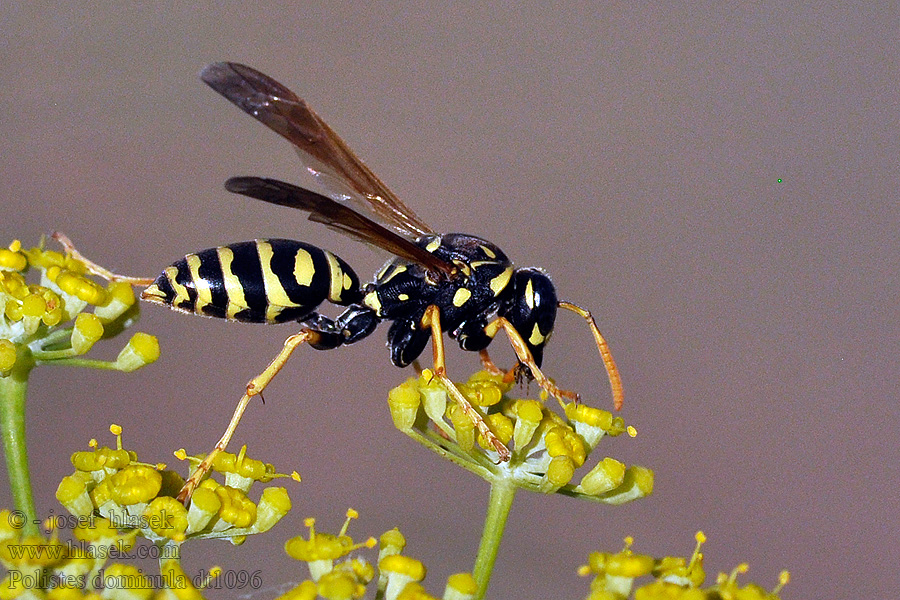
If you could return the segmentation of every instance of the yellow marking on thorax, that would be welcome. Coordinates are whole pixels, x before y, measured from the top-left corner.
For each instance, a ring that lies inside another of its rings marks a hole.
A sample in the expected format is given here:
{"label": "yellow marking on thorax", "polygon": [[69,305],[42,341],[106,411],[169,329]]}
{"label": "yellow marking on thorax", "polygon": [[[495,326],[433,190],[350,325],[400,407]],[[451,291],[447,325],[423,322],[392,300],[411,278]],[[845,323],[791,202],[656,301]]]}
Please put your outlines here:
{"label": "yellow marking on thorax", "polygon": [[376,291],[372,290],[365,295],[363,299],[363,304],[368,307],[375,311],[380,316],[381,311],[382,307],[381,303]]}
{"label": "yellow marking on thorax", "polygon": [[506,267],[504,271],[492,279],[489,284],[490,288],[495,296],[500,294],[506,287],[513,273],[512,267]]}
{"label": "yellow marking on thorax", "polygon": [[481,249],[488,257],[493,259],[496,258],[496,254],[489,248],[485,246],[481,245],[480,247]]}
{"label": "yellow marking on thorax", "polygon": [[466,288],[459,288],[455,293],[452,302],[454,306],[458,307],[462,307],[468,300],[472,296],[471,291]]}
{"label": "yellow marking on thorax", "polygon": [[409,295],[405,293],[402,293],[398,294],[397,299],[404,302],[408,300],[409,300]]}
{"label": "yellow marking on thorax", "polygon": [[405,272],[407,270],[407,266],[403,264],[397,264],[392,262],[387,264],[379,273],[375,278],[381,283],[386,283],[398,275]]}
{"label": "yellow marking on thorax", "polygon": [[426,251],[433,253],[437,249],[441,246],[441,238],[437,237],[425,246]]}
{"label": "yellow marking on thorax", "polygon": [[212,293],[208,282],[199,275],[199,269],[202,262],[199,256],[195,254],[190,254],[185,257],[186,262],[191,279],[195,285],[196,293],[196,300],[194,304],[194,310],[198,313],[202,313],[204,308],[212,303]]}
{"label": "yellow marking on thorax", "polygon": [[227,297],[226,318],[230,319],[234,319],[237,313],[248,308],[243,288],[239,280],[234,273],[232,269],[232,265],[234,257],[233,251],[227,247],[218,247],[217,254],[221,265],[224,288]]}

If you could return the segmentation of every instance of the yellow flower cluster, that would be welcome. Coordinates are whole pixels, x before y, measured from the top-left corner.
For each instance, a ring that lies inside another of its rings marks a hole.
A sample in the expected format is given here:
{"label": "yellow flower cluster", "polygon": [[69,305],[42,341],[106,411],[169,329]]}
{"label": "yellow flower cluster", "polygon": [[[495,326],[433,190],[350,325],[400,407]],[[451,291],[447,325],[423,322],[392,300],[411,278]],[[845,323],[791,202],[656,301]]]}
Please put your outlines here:
{"label": "yellow flower cluster", "polygon": [[[256,481],[267,482],[278,476],[272,466],[246,456],[246,447],[237,455],[224,452],[215,465],[215,471],[225,474],[225,484],[211,478],[204,480],[194,494],[188,509],[175,499],[185,481],[180,475],[162,465],[150,465],[138,462],[136,453],[122,448],[121,428],[114,426],[110,428],[117,438],[116,448],[100,447],[92,441],[93,450],[73,453],[72,463],[76,471],[62,480],[57,491],[57,498],[69,512],[78,517],[102,516],[122,530],[134,530],[158,544],[178,545],[189,539],[227,538],[237,545],[248,535],[265,532],[275,525],[292,507],[286,488],[267,486],[258,502],[252,502],[247,493]],[[176,453],[184,458],[183,450]]]}
{"label": "yellow flower cluster", "polygon": [[[285,551],[291,558],[308,563],[311,577],[275,600],[314,600],[320,597],[332,600],[355,600],[363,597],[370,583],[376,581],[377,597],[386,600],[439,600],[427,593],[421,584],[426,574],[426,568],[420,561],[402,554],[406,544],[405,538],[396,528],[384,533],[377,542],[373,537],[361,542],[355,542],[347,533],[350,521],[358,517],[358,513],[350,508],[342,528],[336,535],[316,531],[314,518],[306,519],[309,537],[298,536],[285,542]],[[450,576],[441,600],[473,600],[477,591],[477,586],[471,574],[460,573]],[[378,545],[377,568],[363,557],[350,555],[358,550],[370,549]]]}
{"label": "yellow flower cluster", "polygon": [[612,458],[604,458],[576,480],[576,471],[583,466],[602,438],[634,431],[624,425],[623,420],[607,411],[580,403],[570,403],[564,407],[564,416],[560,416],[535,399],[512,399],[508,395],[514,384],[503,381],[503,376],[482,371],[475,374],[466,382],[456,384],[467,400],[484,414],[485,420],[495,435],[511,449],[511,459],[507,462],[498,463],[495,451],[487,446],[470,421],[449,398],[441,383],[427,369],[417,378],[411,378],[390,391],[388,400],[395,426],[430,449],[490,481],[499,477],[512,482],[518,487],[544,493],[560,493],[610,504],[619,504],[649,495],[653,488],[653,474],[649,469],[638,466],[629,467]]}
{"label": "yellow flower cluster", "polygon": [[113,598],[124,600],[203,600],[204,596],[182,569],[176,559],[162,559],[160,577],[148,576],[131,563],[109,562],[111,558],[125,555],[134,547],[137,530],[121,532],[110,520],[98,517],[78,522],[72,529],[77,544],[60,542],[54,527],[50,537],[21,535],[21,530],[9,525],[17,522],[20,514],[0,510],[0,563],[8,570],[0,585],[0,600],[97,600]]}
{"label": "yellow flower cluster", "polygon": [[[740,565],[729,574],[720,574],[713,586],[702,589],[706,576],[703,566],[703,554],[700,550],[707,537],[699,531],[696,536],[697,544],[693,553],[688,559],[678,556],[666,556],[658,559],[647,555],[636,554],[631,550],[632,538],[626,538],[625,548],[617,553],[590,553],[588,564],[581,567],[578,572],[584,576],[592,575],[591,592],[585,600],[625,600],[631,596],[636,600],[718,600],[726,598],[732,600],[778,600],[781,588],[788,582],[789,577],[786,571],[781,573],[778,585],[770,592],[756,584],[740,585],[736,582],[738,574],[747,572],[747,565]],[[652,576],[654,581],[638,587],[634,585],[635,579],[644,576]]]}
{"label": "yellow flower cluster", "polygon": [[[0,376],[8,376],[16,367],[25,371],[40,363],[68,364],[126,371],[132,371],[155,361],[160,353],[156,338],[144,333],[135,334],[113,362],[77,359],[88,352],[97,341],[114,334],[129,326],[137,319],[136,299],[130,285],[121,282],[102,285],[89,277],[84,264],[72,257],[41,247],[23,249],[19,241],[15,241],[6,248],[0,248]],[[29,270],[40,274],[40,283],[29,283],[26,277]]]}

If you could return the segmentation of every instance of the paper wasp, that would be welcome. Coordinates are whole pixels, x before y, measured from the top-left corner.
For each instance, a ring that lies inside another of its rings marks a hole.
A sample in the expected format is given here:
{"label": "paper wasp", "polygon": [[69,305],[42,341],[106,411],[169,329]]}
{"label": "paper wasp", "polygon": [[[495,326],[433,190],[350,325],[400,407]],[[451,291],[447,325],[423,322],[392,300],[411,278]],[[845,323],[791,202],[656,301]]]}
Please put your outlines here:
{"label": "paper wasp", "polygon": [[[309,213],[308,218],[390,252],[395,257],[382,267],[372,282],[362,285],[351,267],[331,252],[297,241],[270,239],[231,244],[190,254],[168,267],[143,291],[141,298],[184,312],[247,322],[300,322],[300,331],[287,339],[281,352],[259,376],[251,380],[228,428],[212,454],[197,468],[179,497],[186,500],[205,473],[214,454],[225,447],[251,397],[259,395],[297,347],[305,343],[322,350],[354,343],[370,335],[382,321],[389,321],[388,342],[393,364],[403,368],[418,358],[430,339],[433,347],[434,374],[502,461],[509,460],[510,452],[446,375],[443,333],[447,332],[464,350],[480,351],[485,367],[498,373],[485,350],[498,332],[505,331],[520,363],[510,372],[533,377],[545,391],[563,401],[578,397],[560,389],[540,371],[544,347],[552,332],[558,307],[580,314],[590,326],[608,374],[616,408],[621,407],[623,396],[621,382],[609,349],[588,311],[558,299],[550,278],[539,268],[517,268],[495,244],[468,234],[437,234],[406,207],[303,100],[275,80],[249,67],[234,63],[214,63],[202,70],[201,79],[220,94],[293,144],[309,172],[329,191],[324,195],[276,180],[256,177],[234,177],[225,182],[226,190]],[[348,308],[333,320],[315,311],[325,300]],[[132,278],[133,283],[149,282]]]}

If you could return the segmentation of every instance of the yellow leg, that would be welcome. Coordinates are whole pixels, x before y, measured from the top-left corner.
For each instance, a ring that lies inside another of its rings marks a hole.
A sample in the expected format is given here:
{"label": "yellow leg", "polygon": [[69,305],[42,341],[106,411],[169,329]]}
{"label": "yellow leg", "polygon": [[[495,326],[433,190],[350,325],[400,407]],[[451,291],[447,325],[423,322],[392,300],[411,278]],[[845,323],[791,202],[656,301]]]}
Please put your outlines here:
{"label": "yellow leg", "polygon": [[124,282],[134,286],[146,286],[153,283],[154,278],[143,278],[119,275],[107,269],[88,259],[76,249],[73,243],[66,235],[61,232],[54,232],[52,237],[64,247],[65,251],[77,260],[85,264],[89,271],[93,274],[111,282]]}
{"label": "yellow leg", "polygon": [[434,364],[434,373],[436,378],[441,381],[447,391],[463,412],[473,423],[482,437],[495,449],[501,462],[507,462],[510,458],[510,451],[506,446],[491,430],[481,415],[468,401],[455,385],[447,376],[443,340],[443,335],[440,323],[440,316],[439,309],[432,304],[426,310],[423,320],[423,326],[432,328],[432,340]]}
{"label": "yellow leg", "polygon": [[590,312],[573,304],[566,302],[558,302],[559,307],[576,313],[583,317],[587,322],[594,336],[599,351],[607,372],[612,392],[615,409],[620,411],[624,402],[624,394],[622,382],[617,367],[607,343],[598,328]]}
{"label": "yellow leg", "polygon": [[485,332],[492,339],[500,329],[504,330],[520,362],[528,367],[541,388],[554,397],[563,405],[571,401],[578,401],[577,393],[560,389],[538,367],[525,341],[511,323],[503,317],[499,317],[487,325]]}
{"label": "yellow leg", "polygon": [[261,395],[265,388],[284,366],[296,348],[302,344],[315,339],[318,334],[314,331],[304,329],[298,333],[287,338],[281,351],[269,364],[263,372],[248,382],[245,393],[239,402],[234,412],[226,430],[214,448],[194,470],[178,494],[177,499],[184,504],[188,502],[195,489],[210,470],[215,457],[227,447],[251,399],[255,396]]}

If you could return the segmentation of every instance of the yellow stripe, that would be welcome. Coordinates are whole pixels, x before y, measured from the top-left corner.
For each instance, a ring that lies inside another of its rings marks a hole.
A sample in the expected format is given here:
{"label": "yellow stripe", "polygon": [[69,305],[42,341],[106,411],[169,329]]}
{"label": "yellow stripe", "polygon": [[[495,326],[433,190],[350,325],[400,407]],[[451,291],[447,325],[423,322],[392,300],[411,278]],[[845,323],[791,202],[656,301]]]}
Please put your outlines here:
{"label": "yellow stripe", "polygon": [[489,248],[485,246],[481,245],[480,247],[483,252],[490,258],[496,258],[496,254]]}
{"label": "yellow stripe", "polygon": [[232,270],[232,265],[234,257],[233,252],[229,247],[218,247],[217,252],[221,267],[224,289],[227,299],[226,314],[226,318],[230,319],[234,319],[237,313],[248,308],[243,288]]}
{"label": "yellow stripe", "polygon": [[407,266],[403,264],[397,264],[393,262],[390,262],[379,272],[376,278],[380,283],[386,283],[396,276],[406,271],[407,270]]}
{"label": "yellow stripe", "polygon": [[427,244],[425,248],[428,252],[432,253],[440,247],[442,241],[440,237],[436,237],[436,238]]}
{"label": "yellow stripe", "polygon": [[[271,268],[271,261],[274,254],[270,243],[263,241],[256,241],[257,252],[260,260],[262,277],[264,284],[267,305],[266,309],[267,319],[276,315],[280,312],[279,307],[285,307],[296,306],[291,301],[278,278]],[[273,308],[275,311],[273,315]]]}
{"label": "yellow stripe", "polygon": [[202,260],[195,254],[190,254],[185,257],[191,279],[195,286],[197,294],[194,309],[197,313],[202,313],[204,308],[212,303],[212,295],[208,281],[200,277],[199,270]]}
{"label": "yellow stripe", "polygon": [[503,272],[492,279],[489,284],[490,287],[495,296],[500,294],[508,284],[513,272],[512,267],[507,267]]}
{"label": "yellow stripe", "polygon": [[185,287],[176,281],[178,270],[174,265],[166,268],[163,272],[173,288],[175,294],[172,301],[172,305],[176,306],[182,302],[190,299],[190,297]]}
{"label": "yellow stripe", "polygon": [[141,295],[141,299],[155,303],[162,304],[166,304],[165,299],[165,294],[160,289],[157,284],[153,283],[142,291]]}
{"label": "yellow stripe", "polygon": [[335,255],[327,251],[323,251],[328,263],[330,274],[330,281],[329,300],[333,302],[340,302],[343,291],[343,271]]}

